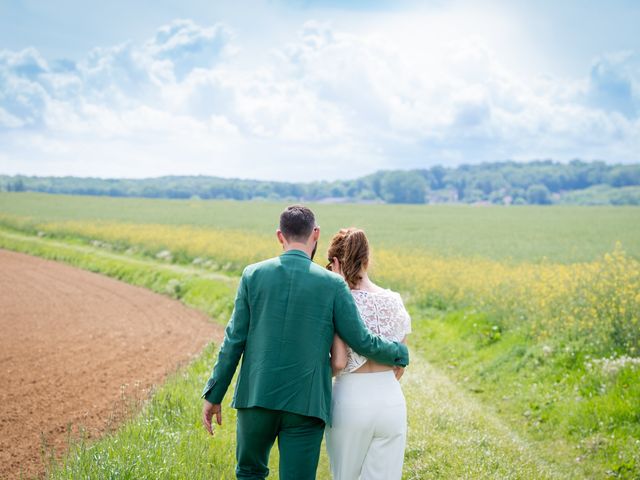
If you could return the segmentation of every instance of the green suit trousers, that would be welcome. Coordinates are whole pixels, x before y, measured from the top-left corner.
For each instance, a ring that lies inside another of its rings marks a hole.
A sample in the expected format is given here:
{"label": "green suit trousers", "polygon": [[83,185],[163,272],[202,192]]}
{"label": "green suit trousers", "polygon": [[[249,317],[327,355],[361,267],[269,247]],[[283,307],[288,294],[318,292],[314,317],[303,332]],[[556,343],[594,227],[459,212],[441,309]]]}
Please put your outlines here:
{"label": "green suit trousers", "polygon": [[316,473],[325,426],[325,422],[319,418],[301,415],[289,412],[258,407],[242,408],[237,410],[237,457],[236,478],[241,479],[264,480],[269,474],[268,462],[271,449],[277,437],[280,456],[279,475],[281,480],[315,480]]}

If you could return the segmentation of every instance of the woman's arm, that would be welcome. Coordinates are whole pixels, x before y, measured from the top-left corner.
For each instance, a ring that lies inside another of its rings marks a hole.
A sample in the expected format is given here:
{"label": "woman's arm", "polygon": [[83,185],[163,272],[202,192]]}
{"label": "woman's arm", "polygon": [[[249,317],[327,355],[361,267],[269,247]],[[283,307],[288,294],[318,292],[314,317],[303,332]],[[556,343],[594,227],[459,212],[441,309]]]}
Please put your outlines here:
{"label": "woman's arm", "polygon": [[347,361],[347,348],[345,343],[338,335],[334,335],[333,343],[331,349],[331,364],[334,377],[335,376],[346,367]]}

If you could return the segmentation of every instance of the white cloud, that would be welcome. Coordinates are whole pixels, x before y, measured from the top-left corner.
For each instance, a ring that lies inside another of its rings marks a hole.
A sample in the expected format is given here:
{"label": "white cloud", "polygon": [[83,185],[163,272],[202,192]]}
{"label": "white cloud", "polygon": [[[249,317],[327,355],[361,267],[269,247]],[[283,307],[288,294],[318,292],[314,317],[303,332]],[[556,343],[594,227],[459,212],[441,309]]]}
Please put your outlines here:
{"label": "white cloud", "polygon": [[225,25],[201,26],[189,20],[177,20],[161,28],[147,41],[94,49],[78,62],[48,62],[34,49],[0,52],[0,170],[12,173],[142,176],[197,173],[241,177],[300,179],[355,177],[378,169],[423,166],[435,163],[549,157],[563,160],[578,157],[628,161],[637,159],[639,131],[640,80],[639,55],[632,52],[603,55],[582,78],[556,78],[550,75],[527,76],[510,68],[481,35],[436,37],[443,31],[429,29],[409,43],[394,36],[397,27],[357,33],[319,22],[304,22],[296,39],[263,56],[237,48],[233,31]]}
{"label": "white cloud", "polygon": [[593,65],[589,80],[589,89],[587,94],[591,104],[607,111],[618,112],[630,118],[637,118],[640,113],[640,52],[625,51],[601,56]]}
{"label": "white cloud", "polygon": [[0,106],[0,127],[14,128],[18,128],[23,126],[26,124],[22,120],[11,114],[2,108]]}
{"label": "white cloud", "polygon": [[229,29],[220,24],[208,27],[201,27],[190,20],[178,20],[162,27],[157,31],[155,37],[145,44],[145,50],[149,56],[159,61],[166,60],[172,63],[175,76],[179,79],[183,78],[196,68],[211,68],[220,57],[232,55],[236,51],[230,44],[232,34]]}

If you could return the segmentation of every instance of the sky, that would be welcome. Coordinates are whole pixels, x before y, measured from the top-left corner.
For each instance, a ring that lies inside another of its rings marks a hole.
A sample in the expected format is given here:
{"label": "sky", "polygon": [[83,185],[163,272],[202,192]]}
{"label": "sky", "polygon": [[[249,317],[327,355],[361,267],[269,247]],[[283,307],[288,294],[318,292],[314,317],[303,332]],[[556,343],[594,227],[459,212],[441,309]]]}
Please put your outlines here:
{"label": "sky", "polygon": [[199,175],[293,181],[351,179],[384,169],[406,169],[508,160],[552,159],[565,162],[574,158],[636,164],[640,158],[640,1],[544,0],[429,1],[389,0],[245,0],[241,2],[219,2],[203,0],[112,2],[0,0],[0,174],[142,178],[164,175]]}

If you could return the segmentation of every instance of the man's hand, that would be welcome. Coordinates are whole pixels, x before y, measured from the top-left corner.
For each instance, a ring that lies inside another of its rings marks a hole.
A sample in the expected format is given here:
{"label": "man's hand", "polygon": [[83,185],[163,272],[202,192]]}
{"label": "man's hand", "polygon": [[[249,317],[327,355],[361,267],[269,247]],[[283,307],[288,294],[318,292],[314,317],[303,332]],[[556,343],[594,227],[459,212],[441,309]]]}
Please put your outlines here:
{"label": "man's hand", "polygon": [[213,413],[216,415],[216,423],[221,426],[222,422],[221,405],[219,404],[213,404],[205,399],[204,401],[202,413],[202,422],[205,428],[209,434],[213,435],[212,420]]}
{"label": "man's hand", "polygon": [[393,369],[395,376],[397,380],[401,380],[400,379],[404,373],[405,369],[404,367],[395,366]]}

